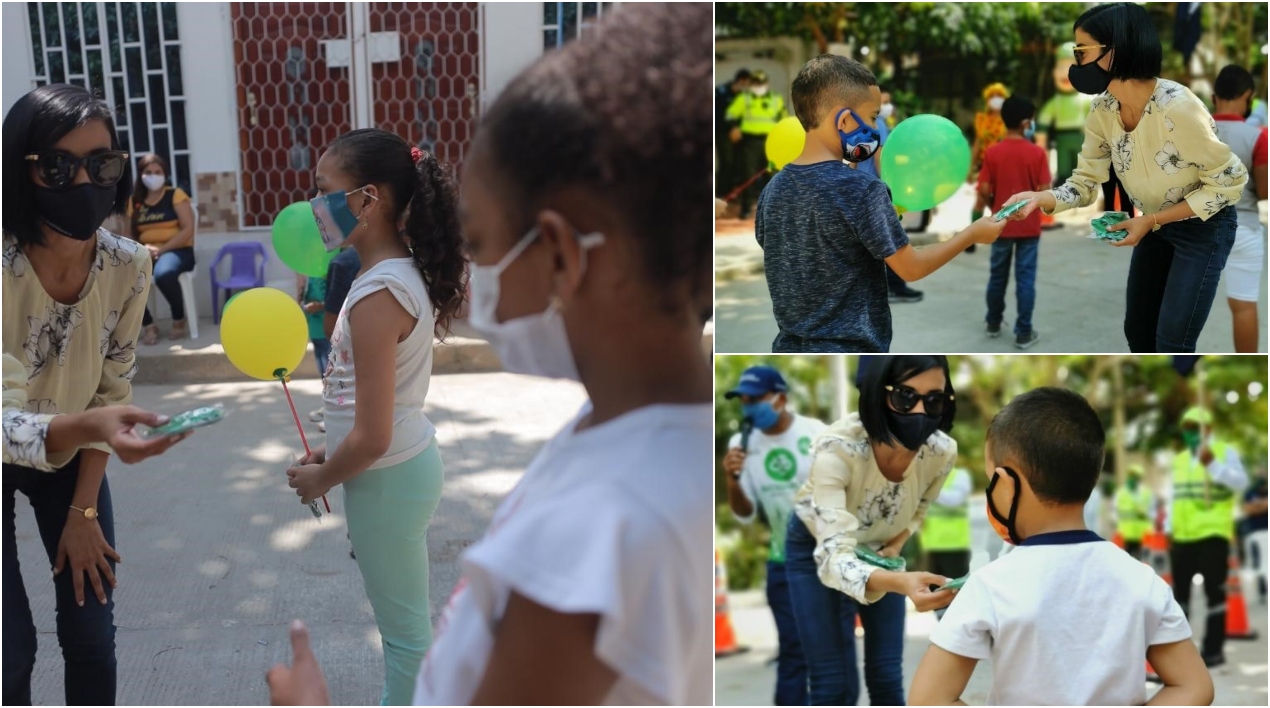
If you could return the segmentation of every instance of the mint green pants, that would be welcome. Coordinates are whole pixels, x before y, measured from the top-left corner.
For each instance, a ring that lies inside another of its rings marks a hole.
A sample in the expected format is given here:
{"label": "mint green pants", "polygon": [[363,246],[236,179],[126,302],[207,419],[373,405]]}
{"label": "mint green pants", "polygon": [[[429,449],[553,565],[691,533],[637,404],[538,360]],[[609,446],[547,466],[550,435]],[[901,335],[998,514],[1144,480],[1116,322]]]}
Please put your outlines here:
{"label": "mint green pants", "polygon": [[429,522],[439,503],[442,488],[443,466],[435,439],[425,451],[411,459],[390,467],[366,471],[343,484],[345,507],[349,534],[382,640],[385,668],[385,681],[380,705],[410,705],[421,660],[432,643],[430,616],[428,552],[426,538]]}

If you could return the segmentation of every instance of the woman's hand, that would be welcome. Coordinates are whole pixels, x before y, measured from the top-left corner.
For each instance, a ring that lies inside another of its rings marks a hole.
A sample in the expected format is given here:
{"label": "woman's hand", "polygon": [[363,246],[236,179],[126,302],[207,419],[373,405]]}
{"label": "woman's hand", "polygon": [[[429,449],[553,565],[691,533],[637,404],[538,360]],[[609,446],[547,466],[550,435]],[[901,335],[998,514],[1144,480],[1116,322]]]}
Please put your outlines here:
{"label": "woman's hand", "polygon": [[899,557],[904,546],[911,534],[910,530],[906,529],[899,534],[887,542],[882,548],[878,550],[877,555],[884,557]]}
{"label": "woman's hand", "polygon": [[930,591],[930,585],[942,586],[951,581],[940,575],[919,571],[899,573],[896,583],[898,589],[912,600],[916,609],[921,612],[944,608],[952,602],[955,592],[951,590]]}
{"label": "woman's hand", "polygon": [[290,487],[295,489],[303,504],[307,504],[325,495],[333,485],[327,481],[327,475],[323,464],[301,464],[290,468],[287,472]]}
{"label": "woman's hand", "polygon": [[169,418],[129,405],[103,407],[86,411],[83,415],[87,420],[94,440],[107,442],[121,461],[132,464],[162,453],[177,443],[189,436],[189,432],[173,436],[162,436],[144,440],[135,432],[135,425],[139,424],[154,427],[164,424]]}
{"label": "woman's hand", "polygon": [[1109,241],[1110,244],[1117,247],[1134,246],[1138,244],[1144,236],[1150,233],[1155,223],[1154,219],[1149,219],[1144,216],[1140,216],[1106,227],[1107,232],[1123,231],[1127,233],[1121,241]]}
{"label": "woman's hand", "polygon": [[86,518],[83,513],[72,509],[68,513],[68,517],[56,551],[53,574],[58,575],[70,564],[76,603],[84,607],[84,578],[86,574],[99,602],[104,605],[107,601],[102,580],[103,575],[113,589],[118,586],[107,559],[113,559],[117,564],[122,559],[106,541],[97,520]]}
{"label": "woman's hand", "polygon": [[1010,216],[1010,220],[1022,220],[1028,218],[1038,207],[1051,212],[1056,208],[1056,200],[1052,192],[1047,191],[1027,192],[1018,193],[1005,200],[1004,205],[1008,206],[1027,199],[1029,203]]}

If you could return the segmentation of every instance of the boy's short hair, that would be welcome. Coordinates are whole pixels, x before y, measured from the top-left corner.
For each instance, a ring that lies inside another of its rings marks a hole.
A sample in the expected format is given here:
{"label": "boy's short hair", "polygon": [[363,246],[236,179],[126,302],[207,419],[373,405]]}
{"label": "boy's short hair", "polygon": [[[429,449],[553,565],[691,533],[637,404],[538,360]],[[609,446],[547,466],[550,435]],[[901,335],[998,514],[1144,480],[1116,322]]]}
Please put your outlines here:
{"label": "boy's short hair", "polygon": [[1007,129],[1014,130],[1018,129],[1024,120],[1032,119],[1035,115],[1035,107],[1029,100],[1016,96],[1012,96],[1005,100],[1001,109],[1002,120]]}
{"label": "boy's short hair", "polygon": [[1083,397],[1071,390],[1044,386],[1015,397],[992,419],[987,432],[987,445],[993,459],[998,466],[1007,458],[1020,464],[1019,473],[1026,477],[1030,486],[1041,501],[1056,504],[1085,504],[1099,480],[1104,460],[1105,432],[1097,413]]}
{"label": "boy's short hair", "polygon": [[791,96],[794,113],[806,131],[817,127],[823,114],[836,104],[856,105],[869,98],[869,87],[878,84],[872,72],[860,63],[849,58],[831,54],[823,54],[810,60],[800,69],[791,86]]}
{"label": "boy's short hair", "polygon": [[1217,76],[1214,83],[1214,93],[1216,97],[1225,100],[1234,100],[1255,89],[1253,75],[1242,67],[1234,64],[1223,67]]}

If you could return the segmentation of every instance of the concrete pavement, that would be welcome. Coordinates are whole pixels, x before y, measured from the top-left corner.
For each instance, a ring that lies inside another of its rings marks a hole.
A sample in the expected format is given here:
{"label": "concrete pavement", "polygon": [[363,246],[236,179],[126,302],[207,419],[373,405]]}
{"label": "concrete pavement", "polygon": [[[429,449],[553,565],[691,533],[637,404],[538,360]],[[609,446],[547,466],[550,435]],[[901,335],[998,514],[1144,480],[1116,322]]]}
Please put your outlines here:
{"label": "concrete pavement", "polygon": [[[770,662],[777,652],[776,629],[761,589],[728,594],[731,617],[740,644],[750,651],[716,660],[716,705],[771,705],[775,683],[775,664]],[[1243,588],[1249,605],[1250,626],[1258,629],[1259,638],[1249,641],[1227,640],[1225,647],[1228,664],[1212,670],[1215,689],[1214,705],[1267,705],[1267,606],[1256,603],[1255,582],[1245,576]],[[934,613],[916,613],[910,602],[906,619],[903,670],[906,697],[917,667],[929,644],[929,637],[937,623]],[[987,524],[984,498],[981,492],[970,499],[973,555],[971,563],[972,573],[990,561],[985,542],[992,532]],[[979,662],[962,696],[970,705],[985,705],[991,688],[992,668],[990,662]],[[1198,586],[1192,594],[1191,617],[1200,619],[1192,624],[1197,639],[1202,637],[1205,612],[1202,590]],[[863,665],[863,641],[857,640],[858,667]],[[860,706],[868,700],[862,672]],[[1158,689],[1158,684],[1148,684],[1148,696]]]}
{"label": "concrete pavement", "polygon": [[[1092,208],[1059,217],[1061,228],[1043,234],[1039,256],[1036,303],[1032,322],[1042,338],[1029,352],[1078,353],[1112,353],[1129,351],[1123,336],[1124,304],[1130,249],[1113,247],[1087,238],[1089,220],[1102,212]],[[995,340],[984,337],[985,293],[991,247],[980,247],[975,254],[962,254],[927,278],[912,284],[927,295],[921,303],[894,304],[892,352],[1016,353],[1010,332]],[[777,330],[762,264],[762,252],[753,238],[752,223],[722,222],[716,230],[716,336],[718,353],[769,353]],[[968,223],[971,204],[964,190],[939,207],[926,234],[909,234],[917,247],[951,235]],[[1198,345],[1200,352],[1233,352],[1231,320],[1223,279]],[[1259,351],[1266,352],[1267,279],[1262,276],[1259,306],[1262,322]],[[1015,312],[1014,278],[1007,293],[1005,321],[1012,326]]]}
{"label": "concrete pavement", "polygon": [[[163,457],[127,467],[113,459],[107,472],[113,496],[118,551],[124,559],[118,570],[117,608],[118,703],[163,705],[260,704],[269,701],[263,673],[276,662],[289,660],[288,624],[297,616],[307,622],[335,704],[378,704],[383,674],[382,650],[356,562],[350,556],[339,491],[329,496],[334,512],[316,521],[287,486],[284,470],[302,449],[280,386],[262,382],[136,387],[135,402],[158,412],[175,413],[197,404],[224,403],[230,412],[222,424],[199,431]],[[459,577],[458,553],[481,537],[494,510],[538,450],[581,405],[585,392],[575,384],[500,373],[433,376],[426,413],[436,426],[446,474],[443,498],[429,529],[431,606],[435,620]],[[36,705],[63,704],[62,663],[56,637],[51,578],[29,505],[19,494],[16,525],[20,559],[40,641],[32,694]],[[301,416],[320,405],[318,380],[297,380],[290,384]],[[321,442],[321,435],[305,420],[311,442]]]}

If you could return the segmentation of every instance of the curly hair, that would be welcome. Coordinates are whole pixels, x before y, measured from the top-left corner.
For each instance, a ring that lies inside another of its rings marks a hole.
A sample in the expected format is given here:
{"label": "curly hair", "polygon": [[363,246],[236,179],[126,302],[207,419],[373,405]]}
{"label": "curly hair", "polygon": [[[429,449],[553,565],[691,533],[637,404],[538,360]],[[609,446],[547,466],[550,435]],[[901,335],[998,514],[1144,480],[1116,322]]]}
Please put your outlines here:
{"label": "curly hair", "polygon": [[431,154],[412,147],[397,135],[379,129],[362,129],[343,134],[332,143],[330,150],[346,173],[359,184],[386,183],[391,191],[396,211],[391,216],[395,222],[409,208],[404,233],[415,265],[421,273],[435,312],[434,334],[443,341],[450,332],[450,324],[466,298],[464,278],[466,263],[462,248],[462,238],[458,220],[456,185],[450,171]]}
{"label": "curly hair", "polygon": [[644,270],[653,282],[665,285],[689,280],[694,298],[712,297],[712,131],[713,21],[710,3],[651,3],[623,5],[599,22],[586,37],[549,53],[519,75],[485,113],[477,140],[503,175],[513,216],[528,229],[533,216],[549,196],[562,188],[578,185],[594,188],[621,216],[641,241]]}

